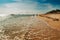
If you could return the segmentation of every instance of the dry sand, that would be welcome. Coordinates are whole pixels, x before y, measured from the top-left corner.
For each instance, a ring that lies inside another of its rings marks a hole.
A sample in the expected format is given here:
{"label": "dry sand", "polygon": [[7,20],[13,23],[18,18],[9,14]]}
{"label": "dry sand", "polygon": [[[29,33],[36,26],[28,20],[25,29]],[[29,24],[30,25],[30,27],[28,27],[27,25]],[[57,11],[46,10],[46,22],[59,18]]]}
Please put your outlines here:
{"label": "dry sand", "polygon": [[48,25],[55,29],[60,30],[60,14],[49,14],[40,16],[37,17],[43,20],[48,23]]}

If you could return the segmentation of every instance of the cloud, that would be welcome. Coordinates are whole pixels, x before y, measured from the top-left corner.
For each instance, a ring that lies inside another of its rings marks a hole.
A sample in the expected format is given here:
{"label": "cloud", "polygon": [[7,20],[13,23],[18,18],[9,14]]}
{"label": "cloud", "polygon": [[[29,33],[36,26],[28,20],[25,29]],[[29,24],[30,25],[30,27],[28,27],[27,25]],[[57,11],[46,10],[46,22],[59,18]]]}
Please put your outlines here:
{"label": "cloud", "polygon": [[[48,3],[41,3],[35,2],[31,0],[11,0],[13,1],[17,1],[12,3],[7,3],[0,5],[0,14],[33,14],[40,13],[44,13],[51,10],[56,9],[52,4]],[[45,1],[47,0],[42,0]]]}
{"label": "cloud", "polygon": [[3,4],[0,8],[0,14],[19,14],[17,13],[22,14],[28,14],[26,13],[30,14],[33,13],[31,14],[36,13],[40,12],[36,10],[36,8],[37,4],[32,4],[20,3],[10,3],[6,4]]}
{"label": "cloud", "polygon": [[[32,4],[34,3],[31,4],[29,2],[28,4],[26,3],[21,3],[17,2],[18,3],[13,3],[3,4],[0,8],[0,14],[19,14],[17,13],[22,14],[28,14],[26,13],[31,14],[35,13],[35,14],[40,12],[41,13],[46,12],[48,8],[49,9],[52,9],[53,8],[51,4],[41,4],[37,5],[37,3]],[[44,10],[46,11],[43,11]]]}

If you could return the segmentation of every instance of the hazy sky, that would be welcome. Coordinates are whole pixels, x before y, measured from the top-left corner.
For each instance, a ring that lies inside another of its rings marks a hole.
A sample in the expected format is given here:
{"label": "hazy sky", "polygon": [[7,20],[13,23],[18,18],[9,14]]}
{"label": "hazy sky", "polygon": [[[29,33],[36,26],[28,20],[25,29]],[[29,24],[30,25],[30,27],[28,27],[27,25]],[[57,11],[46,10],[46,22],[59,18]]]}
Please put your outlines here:
{"label": "hazy sky", "polygon": [[51,10],[56,9],[60,9],[60,0],[0,0],[0,15],[4,14],[2,15],[9,14],[16,13],[14,14],[18,13],[22,14],[31,13],[44,13]]}

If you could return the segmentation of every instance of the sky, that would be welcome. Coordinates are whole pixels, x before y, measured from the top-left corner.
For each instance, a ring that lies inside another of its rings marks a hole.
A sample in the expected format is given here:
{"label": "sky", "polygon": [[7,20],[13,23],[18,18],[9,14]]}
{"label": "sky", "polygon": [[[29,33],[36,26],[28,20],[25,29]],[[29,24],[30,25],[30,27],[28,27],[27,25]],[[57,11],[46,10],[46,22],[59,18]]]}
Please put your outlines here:
{"label": "sky", "polygon": [[40,14],[45,13],[51,10],[58,9],[60,9],[60,0],[0,0],[0,15],[3,16],[7,14]]}

